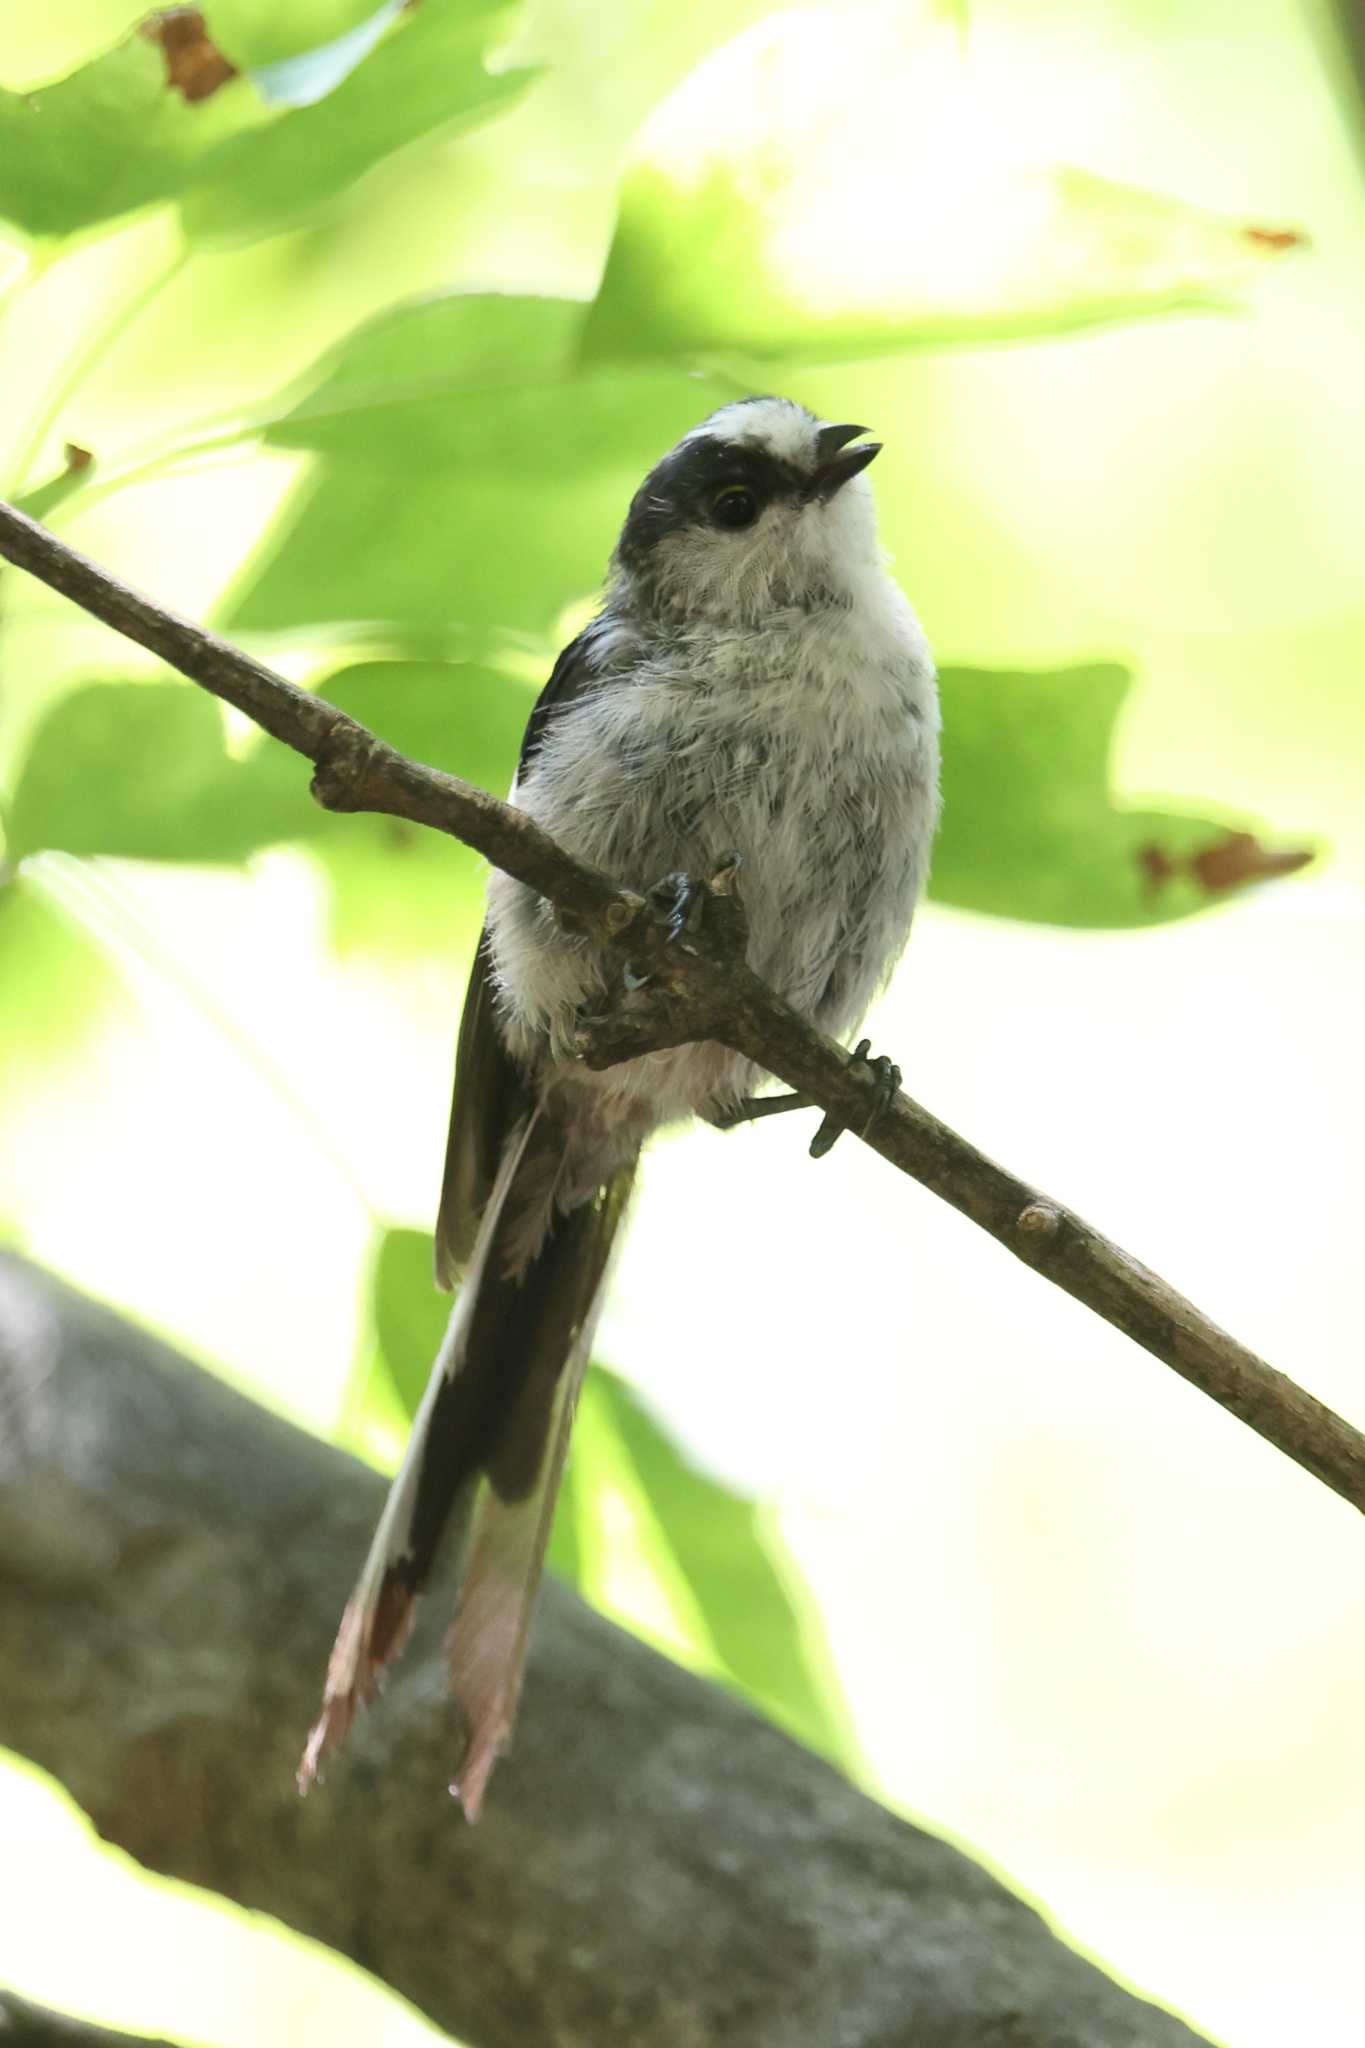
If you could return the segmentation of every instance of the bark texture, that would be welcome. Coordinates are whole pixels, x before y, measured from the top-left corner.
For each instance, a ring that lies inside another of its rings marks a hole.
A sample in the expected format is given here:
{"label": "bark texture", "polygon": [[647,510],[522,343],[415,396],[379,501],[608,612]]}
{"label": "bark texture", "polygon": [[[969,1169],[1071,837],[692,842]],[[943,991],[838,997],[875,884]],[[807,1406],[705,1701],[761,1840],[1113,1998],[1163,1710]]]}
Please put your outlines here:
{"label": "bark texture", "polygon": [[109,1838],[145,1864],[270,1913],[361,1963],[475,2048],[1177,2048],[1198,2037],[1070,1952],[1031,1909],[957,1851],[885,1811],[726,1693],[681,1671],[551,1584],[541,1607],[517,1742],[478,1830],[466,1826],[444,1787],[457,1746],[440,1658],[440,1591],[398,1673],[323,1786],[301,1802],[292,1775],[338,1612],[384,1491],[375,1474],[249,1402],[139,1330],[16,1258],[1,1256],[0,1293],[0,1740],[53,1772]]}

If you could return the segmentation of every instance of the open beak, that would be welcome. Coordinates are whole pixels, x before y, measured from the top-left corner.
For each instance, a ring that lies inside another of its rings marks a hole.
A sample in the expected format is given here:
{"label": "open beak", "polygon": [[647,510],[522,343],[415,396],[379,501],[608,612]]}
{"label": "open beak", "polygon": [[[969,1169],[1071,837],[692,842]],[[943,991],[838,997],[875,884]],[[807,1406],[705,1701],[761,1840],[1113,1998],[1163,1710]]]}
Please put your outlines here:
{"label": "open beak", "polygon": [[846,482],[865,469],[880,451],[883,444],[876,442],[864,442],[857,446],[848,446],[869,430],[865,427],[846,423],[822,427],[817,436],[817,466],[809,487],[809,497],[826,504]]}

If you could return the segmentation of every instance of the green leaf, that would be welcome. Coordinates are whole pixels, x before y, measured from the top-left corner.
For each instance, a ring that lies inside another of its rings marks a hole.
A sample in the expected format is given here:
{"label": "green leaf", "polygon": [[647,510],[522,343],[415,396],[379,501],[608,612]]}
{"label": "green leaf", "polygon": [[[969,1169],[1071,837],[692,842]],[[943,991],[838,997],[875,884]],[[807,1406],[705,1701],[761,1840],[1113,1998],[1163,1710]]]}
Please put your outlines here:
{"label": "green leaf", "polygon": [[228,608],[228,630],[237,633],[271,632],[322,623],[356,622],[480,648],[504,632],[539,638],[548,633],[563,606],[600,583],[620,517],[622,474],[587,489],[528,494],[514,474],[416,472],[406,477],[354,464],[326,463],[301,485],[285,509],[275,538]]}
{"label": "green leaf", "polygon": [[431,661],[376,661],[351,665],[316,682],[317,693],[352,715],[409,757],[495,791],[511,781],[526,723],[538,692],[531,686],[480,664]]}
{"label": "green leaf", "polygon": [[[82,685],[63,696],[36,728],[13,798],[9,827],[10,860],[44,849],[177,861],[236,862],[281,839],[308,842],[330,878],[337,942],[406,955],[449,954],[477,919],[483,867],[453,839],[393,820],[331,817],[309,800],[306,763],[268,737],[254,741],[240,759],[228,756],[218,704],[186,684],[111,682]],[[1267,852],[1254,825],[1217,806],[1160,811],[1127,807],[1113,795],[1110,766],[1116,723],[1132,679],[1121,667],[1099,666],[1043,673],[944,670],[944,815],[930,883],[935,900],[1014,919],[1087,927],[1141,926],[1188,915],[1243,883],[1293,871],[1309,854]],[[355,664],[320,680],[319,691],[410,756],[496,791],[510,781],[534,686],[477,663],[379,661]]]}
{"label": "green leaf", "polygon": [[1073,169],[1019,167],[1006,160],[992,111],[973,102],[954,8],[923,1],[900,8],[813,7],[762,21],[704,62],[647,123],[624,187],[618,226],[584,343],[589,357],[725,354],[749,359],[832,360],[923,345],[1054,334],[1110,320],[1227,303],[1246,276],[1294,238],[1243,226],[1188,205]]}
{"label": "green leaf", "polygon": [[[789,1588],[796,1574],[780,1571],[759,1508],[692,1465],[621,1379],[595,1366],[586,1383],[577,1424],[587,1472],[625,1473],[628,1500],[644,1556],[684,1585],[704,1630],[696,1646],[703,1657],[799,1739],[830,1756],[849,1758],[852,1737],[821,1646],[816,1647],[814,1616],[800,1613]],[[593,1508],[585,1498],[580,1471],[578,1538],[582,1556],[592,1556],[580,1533]]]}
{"label": "green leaf", "polygon": [[[194,241],[238,242],[274,233],[314,216],[379,161],[422,135],[492,117],[520,94],[532,71],[489,72],[484,54],[507,20],[506,0],[434,0],[374,22],[373,48],[363,26],[376,12],[371,0],[310,0],[303,11],[234,0],[226,9],[223,73],[201,97],[188,98],[169,81],[166,53],[143,28],[66,78],[34,92],[0,92],[0,214],[33,236],[60,236],[87,229],[154,203],[179,198],[185,230]],[[254,78],[231,75],[227,59],[260,67]],[[271,71],[282,59],[291,62],[292,76]]]}
{"label": "green leaf", "polygon": [[[1205,907],[1228,886],[1305,864],[1307,854],[1265,855],[1252,826],[1217,806],[1190,812],[1128,808],[1114,796],[1111,765],[1117,721],[1133,680],[1126,668],[1096,664],[1053,672],[1015,672],[952,668],[942,671],[944,810],[931,873],[930,896],[941,902],[1014,919],[1082,927],[1130,927],[1166,922]],[[1245,835],[1241,862],[1215,856],[1235,852],[1234,836]]]}
{"label": "green leaf", "polygon": [[[437,834],[393,820],[331,818],[308,797],[309,763],[267,736],[254,739],[241,759],[228,756],[220,707],[209,695],[181,683],[97,682],[65,693],[34,732],[12,801],[9,854],[13,861],[41,849],[165,860],[236,862],[265,845],[292,838],[380,848],[395,863],[379,884],[395,897],[414,888],[413,867],[425,852],[435,855],[435,886],[451,887],[452,864],[474,875],[477,857]],[[509,782],[534,691],[493,669],[438,662],[359,663],[323,679],[318,690],[411,757],[496,789]],[[432,944],[450,943],[444,920],[436,922]],[[408,906],[394,903],[393,918],[401,926]]]}
{"label": "green leaf", "polygon": [[476,854],[453,839],[398,820],[349,816],[341,819],[323,818],[321,829],[307,842],[306,851],[322,870],[330,894],[329,938],[336,952],[368,955],[385,962],[390,972],[409,974],[424,960],[446,965],[471,949],[481,922],[486,869]]}
{"label": "green leaf", "polygon": [[325,210],[344,190],[385,158],[422,136],[493,117],[516,99],[534,73],[526,70],[488,71],[484,53],[506,19],[505,0],[423,0],[422,6],[402,11],[368,57],[319,102],[290,110],[215,150],[182,200],[182,221],[192,241],[242,242],[293,227]]}
{"label": "green leaf", "polygon": [[398,1399],[407,1416],[415,1415],[448,1321],[451,1305],[449,1296],[437,1290],[433,1276],[433,1251],[431,1234],[407,1229],[391,1229],[382,1237],[374,1271],[373,1314],[377,1344],[376,1373]]}
{"label": "green leaf", "polygon": [[92,683],[65,694],[36,729],[15,791],[10,821],[11,859],[45,848],[150,859],[236,862],[260,845],[304,829],[314,808],[307,796],[307,765],[272,743],[242,762],[227,757],[220,708],[209,696],[187,684]]}
{"label": "green leaf", "polygon": [[119,978],[102,952],[85,931],[59,908],[47,892],[25,876],[17,876],[0,887],[0,1103],[22,1102],[42,1067],[78,1048],[99,1026],[108,1007],[119,999]]}
{"label": "green leaf", "polygon": [[585,1588],[587,1576],[587,1556],[581,1532],[581,1524],[588,1511],[584,1498],[584,1489],[571,1456],[563,1468],[558,1499],[546,1551],[546,1564],[549,1570],[581,1590]]}
{"label": "green leaf", "polygon": [[[520,386],[548,384],[572,374],[585,307],[581,301],[553,297],[494,293],[453,293],[408,301],[364,323],[327,354],[300,380],[305,393],[267,429],[265,439],[278,446],[344,453],[400,467],[407,454],[395,455],[388,435],[395,419],[409,435],[413,408],[417,432],[440,401]],[[466,408],[455,408],[451,416],[457,421],[469,419]]]}
{"label": "green leaf", "polygon": [[566,605],[599,586],[629,498],[652,463],[725,394],[676,367],[566,375],[580,309],[569,302],[480,296],[417,304],[360,331],[321,366],[316,388],[270,430],[271,441],[316,449],[323,458],[285,506],[272,541],[229,603],[228,624],[236,632],[278,631],[321,622],[363,621],[428,635],[467,634],[474,648],[502,635],[544,637]]}
{"label": "green leaf", "polygon": [[276,0],[212,0],[209,16],[215,41],[241,70],[253,72],[326,49],[389,10],[378,5],[378,0],[292,0],[284,7]]}
{"label": "green leaf", "polygon": [[[341,951],[361,950],[409,963],[426,955],[448,960],[471,945],[481,917],[485,870],[480,857],[450,837],[393,819],[322,817],[312,836],[310,850],[327,875],[332,900],[330,936]],[[360,663],[315,684],[321,694],[371,727],[407,755],[499,793],[509,785],[535,692],[532,686],[478,665],[418,661]]]}
{"label": "green leaf", "polygon": [[168,81],[166,58],[158,45],[139,31],[60,81],[29,93],[0,90],[0,215],[32,236],[66,236],[177,195],[188,183],[197,165],[219,144],[266,114],[248,83],[236,79],[192,105]]}

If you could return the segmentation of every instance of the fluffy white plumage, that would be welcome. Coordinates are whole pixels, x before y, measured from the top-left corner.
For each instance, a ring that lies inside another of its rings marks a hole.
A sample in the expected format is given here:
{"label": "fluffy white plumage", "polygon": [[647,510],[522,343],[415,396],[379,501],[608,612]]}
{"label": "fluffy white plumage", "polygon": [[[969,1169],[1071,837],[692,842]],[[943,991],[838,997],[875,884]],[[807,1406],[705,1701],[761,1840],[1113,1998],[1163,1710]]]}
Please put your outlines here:
{"label": "fluffy white plumage", "polygon": [[[826,502],[772,501],[741,534],[689,524],[657,541],[648,603],[641,603],[635,577],[618,563],[601,621],[589,634],[594,681],[558,713],[513,799],[575,854],[641,886],[676,868],[704,875],[730,847],[744,856],[741,884],[751,932],[750,965],[808,1016],[837,1036],[856,1024],[904,946],[926,875],[938,808],[938,706],[933,665],[920,624],[886,568],[866,476],[853,476]],[[550,1067],[546,1085],[598,1096],[604,1121],[620,1116],[623,1144],[637,1145],[645,1130],[689,1113],[709,1113],[750,1092],[756,1077],[742,1060],[713,1046],[684,1047],[593,1075],[570,1061],[576,1011],[605,993],[599,960],[559,929],[544,902],[500,872],[490,879],[490,931],[508,1042],[516,1057]],[[814,470],[822,422],[788,400],[770,399],[728,405],[687,436],[760,449],[799,469]],[[567,1171],[564,1193],[583,1184],[579,1172]]]}
{"label": "fluffy white plumage", "polygon": [[[904,946],[926,874],[938,807],[938,710],[933,666],[918,621],[886,570],[864,468],[875,448],[849,446],[864,430],[825,424],[789,401],[766,399],[728,405],[694,430],[645,478],[622,531],[602,614],[562,657],[534,718],[514,799],[570,851],[635,887],[680,870],[700,878],[738,849],[753,969],[807,1016],[835,1036],[855,1025]],[[690,1114],[717,1115],[751,1092],[759,1076],[737,1055],[714,1043],[679,1047],[593,1074],[571,1052],[578,1011],[607,994],[608,960],[563,930],[543,899],[495,871],[462,1034],[438,1240],[441,1274],[465,1280],[405,1457],[341,1626],[299,1782],[308,1783],[400,1648],[442,1542],[474,1522],[448,1656],[468,1735],[459,1787],[471,1819],[513,1722],[536,1587],[577,1390],[639,1147],[654,1127]]]}

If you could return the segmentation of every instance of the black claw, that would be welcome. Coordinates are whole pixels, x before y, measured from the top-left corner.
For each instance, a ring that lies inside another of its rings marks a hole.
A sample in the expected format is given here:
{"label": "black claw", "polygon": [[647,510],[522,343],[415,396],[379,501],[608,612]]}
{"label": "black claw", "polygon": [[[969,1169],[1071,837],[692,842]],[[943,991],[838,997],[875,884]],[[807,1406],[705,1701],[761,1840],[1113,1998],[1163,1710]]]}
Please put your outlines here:
{"label": "black claw", "polygon": [[[709,873],[699,878],[682,871],[667,872],[642,892],[654,925],[653,942],[668,947],[679,943],[688,954],[707,949],[716,961],[743,960],[747,951],[748,926],[736,881],[744,861],[738,850],[725,850]],[[646,962],[625,969],[626,989],[633,991],[647,985],[650,948],[646,948]]]}
{"label": "black claw", "polygon": [[645,891],[646,898],[663,929],[667,943],[674,943],[690,925],[704,897],[704,886],[684,872],[679,871],[664,875]]}
{"label": "black claw", "polygon": [[[862,1039],[849,1056],[851,1063],[867,1064],[874,1080],[874,1099],[872,1109],[860,1132],[864,1136],[878,1118],[889,1111],[900,1089],[902,1078],[901,1070],[888,1056],[882,1055],[869,1058],[871,1040]],[[831,1113],[825,1116],[809,1147],[809,1156],[816,1159],[826,1156],[846,1127]]]}

